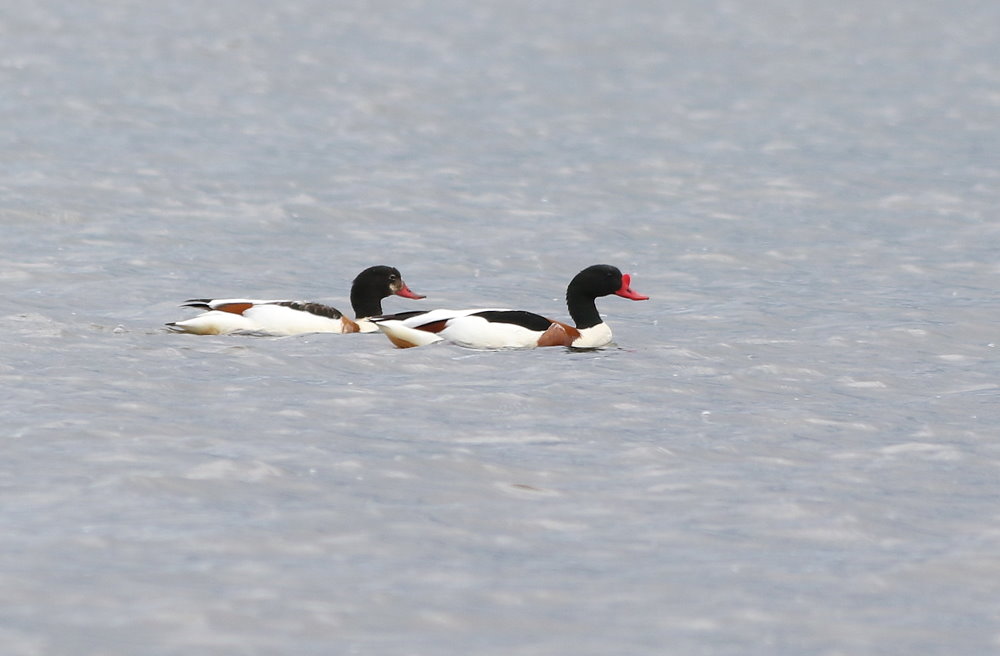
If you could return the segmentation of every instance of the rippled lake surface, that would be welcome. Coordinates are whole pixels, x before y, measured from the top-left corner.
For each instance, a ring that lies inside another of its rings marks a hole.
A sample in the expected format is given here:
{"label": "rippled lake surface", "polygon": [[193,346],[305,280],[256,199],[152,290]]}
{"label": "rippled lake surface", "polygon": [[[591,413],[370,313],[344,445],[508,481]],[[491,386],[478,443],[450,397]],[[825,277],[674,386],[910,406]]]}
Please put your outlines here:
{"label": "rippled lake surface", "polygon": [[[997,255],[1000,250],[1000,6],[991,2],[549,2],[323,2],[307,0],[145,3],[43,0],[11,3],[0,16],[0,253],[0,440],[0,641],[9,656],[155,654],[512,654],[530,656],[631,654],[730,655],[985,654],[1000,651],[1000,485]],[[425,301],[387,298],[385,310],[503,305],[565,318],[564,285],[582,267],[601,261],[622,267],[649,301],[600,300],[617,345],[598,351],[477,352],[444,345],[397,351],[382,336],[208,337],[169,334],[161,324],[192,315],[177,304],[190,297],[298,298],[348,308],[349,280],[369,264],[394,264]]]}

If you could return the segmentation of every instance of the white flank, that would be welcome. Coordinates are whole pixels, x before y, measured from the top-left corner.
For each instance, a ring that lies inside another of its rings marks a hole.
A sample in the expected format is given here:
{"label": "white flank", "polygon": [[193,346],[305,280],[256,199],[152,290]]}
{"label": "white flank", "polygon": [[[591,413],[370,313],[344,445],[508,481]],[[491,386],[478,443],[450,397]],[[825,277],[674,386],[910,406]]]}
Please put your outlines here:
{"label": "white flank", "polygon": [[[167,325],[173,331],[205,335],[244,333],[253,333],[283,336],[312,333],[344,333],[344,324],[342,320],[325,317],[294,309],[281,305],[274,305],[275,301],[256,301],[249,299],[218,299],[207,302],[211,308],[236,303],[257,303],[245,311],[242,315],[219,310],[211,310],[190,319]],[[369,332],[376,330],[372,325]]]}
{"label": "white flank", "polygon": [[378,329],[392,338],[418,346],[426,345],[441,341],[443,338],[432,332],[419,330],[420,326],[442,321],[448,321],[475,313],[488,310],[482,308],[472,309],[453,310],[447,309],[435,309],[412,316],[403,320],[374,318],[374,322]]}
{"label": "white flank", "polygon": [[451,320],[445,328],[439,334],[444,338],[460,346],[476,349],[496,349],[529,348],[535,347],[542,332],[530,330],[521,326],[509,323],[493,322],[477,316],[463,316]]}
{"label": "white flank", "polygon": [[344,333],[344,323],[340,318],[333,319],[290,308],[286,306],[270,304],[254,305],[242,314],[255,326],[254,331],[275,335],[293,335],[307,333]]}

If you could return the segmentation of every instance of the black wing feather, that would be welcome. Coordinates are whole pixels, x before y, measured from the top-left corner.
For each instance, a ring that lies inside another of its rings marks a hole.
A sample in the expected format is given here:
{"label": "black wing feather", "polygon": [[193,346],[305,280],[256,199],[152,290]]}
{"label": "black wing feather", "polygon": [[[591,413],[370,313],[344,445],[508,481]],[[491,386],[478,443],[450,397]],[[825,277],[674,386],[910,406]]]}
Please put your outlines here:
{"label": "black wing feather", "polygon": [[546,331],[553,322],[549,319],[537,314],[525,311],[517,310],[488,310],[470,315],[482,317],[489,321],[519,325],[533,331]]}

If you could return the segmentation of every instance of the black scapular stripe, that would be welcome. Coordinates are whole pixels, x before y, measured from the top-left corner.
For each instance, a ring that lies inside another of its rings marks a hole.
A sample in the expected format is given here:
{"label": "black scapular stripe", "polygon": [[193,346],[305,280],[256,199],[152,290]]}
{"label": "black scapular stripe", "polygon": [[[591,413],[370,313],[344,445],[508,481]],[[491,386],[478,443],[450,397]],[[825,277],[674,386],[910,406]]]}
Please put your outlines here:
{"label": "black scapular stripe", "polygon": [[373,318],[384,320],[404,320],[421,314],[425,314],[426,311],[419,310],[417,311],[408,311],[387,315],[382,315]]}
{"label": "black scapular stripe", "polygon": [[530,312],[518,310],[489,310],[476,313],[470,316],[478,316],[492,322],[507,323],[521,326],[531,330],[544,332],[552,323],[552,321],[542,316]]}
{"label": "black scapular stripe", "polygon": [[302,311],[316,315],[332,319],[339,319],[343,316],[341,312],[334,308],[320,303],[310,302],[286,301],[277,303],[276,305],[284,306],[294,310]]}

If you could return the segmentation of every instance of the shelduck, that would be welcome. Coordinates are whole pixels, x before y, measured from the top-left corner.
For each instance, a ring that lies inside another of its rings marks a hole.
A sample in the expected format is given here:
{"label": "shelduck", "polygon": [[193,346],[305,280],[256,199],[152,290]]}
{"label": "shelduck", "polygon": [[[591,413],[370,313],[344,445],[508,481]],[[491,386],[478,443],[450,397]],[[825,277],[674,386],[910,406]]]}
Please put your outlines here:
{"label": "shelduck", "polygon": [[382,315],[381,300],[393,294],[412,299],[426,298],[411,291],[396,268],[380,265],[365,269],[353,280],[350,297],[356,320],[352,320],[335,308],[319,303],[287,300],[219,299],[190,299],[181,306],[203,309],[208,311],[190,319],[165,324],[171,331],[204,335],[247,333],[285,336],[317,332],[336,333],[375,332],[377,328],[369,317]]}
{"label": "shelduck", "polygon": [[602,319],[596,308],[595,298],[612,294],[636,301],[649,299],[631,289],[631,277],[613,266],[601,264],[588,267],[576,275],[568,285],[566,295],[567,307],[575,325],[560,322],[527,311],[503,309],[439,310],[423,312],[409,312],[375,317],[371,319],[393,344],[401,348],[420,346],[440,341],[448,341],[463,347],[479,349],[509,349],[551,346],[568,346],[578,348],[596,348],[610,344],[612,337],[611,329]]}

